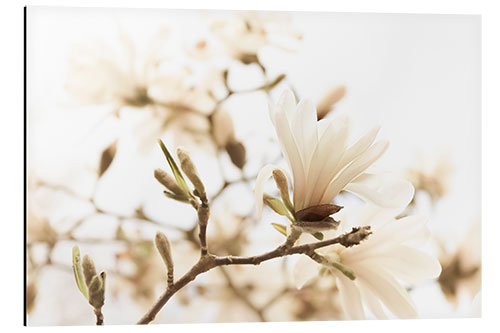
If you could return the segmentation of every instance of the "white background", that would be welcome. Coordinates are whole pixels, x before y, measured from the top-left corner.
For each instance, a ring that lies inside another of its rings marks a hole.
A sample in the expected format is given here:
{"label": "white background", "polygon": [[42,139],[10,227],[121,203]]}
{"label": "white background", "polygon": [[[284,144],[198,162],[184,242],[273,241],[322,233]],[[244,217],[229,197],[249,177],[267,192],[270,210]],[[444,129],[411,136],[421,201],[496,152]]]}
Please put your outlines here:
{"label": "white background", "polygon": [[[445,3],[438,2],[434,2],[433,7],[429,5],[420,8],[400,7],[386,7],[381,6],[374,8],[369,5],[365,4],[365,7],[356,7],[356,5],[351,3],[349,7],[332,7],[328,8],[322,7],[315,7],[310,2],[308,7],[300,7],[302,9],[312,10],[325,9],[339,11],[377,11],[381,12],[388,11],[403,12],[407,11],[424,12],[435,13],[433,12],[456,13],[480,13],[484,14],[483,19],[486,26],[493,23],[490,10],[486,11],[477,5],[478,7],[467,8],[467,5],[463,7],[451,7],[447,8]],[[22,194],[22,190],[20,186],[22,177],[21,173],[22,167],[22,155],[21,145],[10,145],[3,150],[7,149],[16,155],[4,159],[10,163],[4,163],[6,167],[13,167],[8,171],[3,169],[2,176],[10,180],[9,185],[12,185],[12,189],[9,188],[8,196],[2,200],[3,203],[12,202],[9,197],[14,197],[21,198]],[[8,128],[11,132],[6,132],[2,130],[3,134],[7,134],[8,141],[4,137],[3,144],[10,142],[21,142],[22,137],[21,116],[19,111],[19,118],[14,118],[15,110],[20,110],[21,105],[18,103],[21,99],[21,94],[17,94],[17,104],[9,105],[9,110],[5,110],[1,114],[9,116],[9,120],[1,122],[3,124],[9,124]],[[22,79],[19,74],[19,70],[22,64],[21,59],[21,52],[19,52],[9,61],[3,60],[2,65],[8,64],[9,73],[13,73],[9,77],[9,83],[3,89],[4,92],[9,91],[7,98],[16,96],[10,93],[13,90],[12,87],[21,87]],[[495,164],[498,164],[497,158],[492,156],[495,154],[494,141],[496,137],[489,137],[490,141],[486,141],[486,146],[491,146],[492,150],[488,156],[488,149],[483,157],[483,171],[483,177],[487,177],[488,182],[483,183],[485,188],[492,187],[495,182],[495,175],[487,170],[495,170]],[[21,309],[22,303],[20,296],[22,288],[22,280],[20,276],[16,279],[18,288],[4,288],[14,290],[10,298],[12,300],[8,307],[12,311],[11,318],[19,318],[20,322],[22,315]],[[494,286],[487,281],[494,281],[493,276],[489,276],[489,272],[492,272],[486,264],[484,270],[484,287],[486,291],[482,294],[486,304],[483,309],[484,317],[488,318],[492,313],[487,304],[490,297],[494,297],[495,293],[488,290]],[[495,225],[493,216],[485,208],[484,213],[484,241],[487,245],[490,236],[494,236],[494,229]],[[493,129],[496,118],[491,118],[492,114],[488,112],[488,108],[485,107],[483,113],[483,134],[490,134],[495,135]],[[8,215],[11,225],[20,220],[22,209],[21,200],[16,205],[10,203],[6,208],[13,210]],[[2,233],[7,236],[11,240],[10,247],[21,250],[21,234],[19,226],[18,232],[13,231]],[[495,66],[499,66],[493,63],[495,58],[486,53],[486,60],[483,64],[487,70],[485,74],[487,80],[489,75],[496,74],[493,70]],[[298,3],[292,3],[287,8],[279,7],[270,7],[270,4],[258,6],[252,8],[259,9],[291,9],[300,8]],[[483,205],[493,207],[494,193],[487,190],[485,197],[484,195]],[[459,325],[463,328],[466,325],[477,325],[478,321],[468,321],[452,322],[446,321],[446,325]],[[21,262],[22,256],[17,257],[13,262],[11,266],[14,271],[20,272],[22,266]],[[12,40],[15,44],[11,47],[17,50],[21,49],[20,30],[18,34],[13,36]],[[21,17],[20,14],[21,8],[17,6],[17,16],[11,15],[11,21],[14,21],[14,25],[20,26]],[[361,92],[352,89],[355,93],[366,94],[370,83],[366,83],[365,87],[360,81],[352,85],[366,89]],[[346,323],[330,323],[328,324],[314,324],[319,326],[328,325],[328,328],[336,324],[335,329],[347,328]],[[485,86],[485,95],[493,97],[493,94],[488,94],[488,91],[494,91],[495,86],[491,83]],[[483,252],[486,259],[497,251],[492,248],[488,248]],[[381,324],[376,323],[375,326],[384,325],[388,325],[394,328],[399,324],[402,329],[404,323],[391,323]],[[419,322],[413,322],[411,328],[419,327],[427,324]],[[486,29],[486,36],[490,38],[494,38],[493,34],[493,30]],[[360,327],[369,327],[364,323],[354,323]],[[493,43],[489,44],[486,39],[486,46],[489,50]],[[217,8],[231,8],[222,4]],[[127,2],[122,2],[119,6],[127,6]],[[160,4],[151,3],[151,7],[156,7]],[[147,6],[146,2],[141,2],[140,6]],[[460,91],[457,96],[468,92]],[[12,63],[16,62],[19,66],[15,67]],[[304,326],[298,326],[303,327],[310,327],[311,323]],[[453,62],[450,62],[448,66],[453,67]],[[7,230],[12,230],[12,228],[6,226]],[[61,4],[63,3],[52,2],[52,4]],[[437,323],[434,321],[429,324],[433,325]],[[410,97],[408,96],[402,96],[402,99]],[[230,327],[227,325],[223,325],[219,327]],[[385,133],[387,137],[390,137],[389,133]],[[349,105],[346,100],[345,107]],[[350,106],[355,109],[355,104]],[[130,3],[130,6],[134,6],[134,3]],[[403,328],[408,329],[407,324]],[[427,87],[424,89],[434,90]],[[193,7],[200,7],[194,4]],[[418,106],[418,99],[415,105]],[[13,178],[15,174],[18,178]],[[494,298],[489,300],[494,302]],[[2,314],[7,314],[3,310]],[[203,327],[211,327],[209,326],[203,325]],[[419,73],[413,73],[418,76]],[[13,84],[14,81],[19,84]],[[430,84],[439,84],[433,82]],[[379,105],[382,103],[373,103]],[[3,223],[9,223],[8,220]],[[9,267],[7,264],[3,267]],[[474,159],[473,155],[470,160]],[[483,320],[480,325],[484,324]],[[474,138],[474,133],[471,134]],[[476,160],[479,157],[475,156]],[[454,6],[461,6],[459,4]],[[475,91],[473,94],[479,92]],[[422,6],[422,2],[419,4]],[[401,6],[399,4],[395,6]],[[1,71],[4,73],[7,71]],[[370,323],[372,326],[374,323]],[[187,7],[185,4],[182,5]]]}

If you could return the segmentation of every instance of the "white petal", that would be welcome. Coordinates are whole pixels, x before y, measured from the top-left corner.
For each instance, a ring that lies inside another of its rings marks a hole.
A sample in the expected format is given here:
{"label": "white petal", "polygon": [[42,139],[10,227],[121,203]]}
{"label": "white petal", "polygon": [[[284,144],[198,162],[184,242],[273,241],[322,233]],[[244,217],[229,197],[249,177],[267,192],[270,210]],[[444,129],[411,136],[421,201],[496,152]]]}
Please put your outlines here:
{"label": "white petal", "polygon": [[365,151],[371,146],[375,139],[380,129],[380,126],[375,126],[364,134],[359,140],[348,148],[342,158],[340,165],[341,169],[343,167],[352,161],[358,156]]}
{"label": "white petal", "polygon": [[301,289],[306,283],[318,275],[319,265],[314,261],[305,255],[301,255],[299,259],[294,267],[293,272],[293,282],[297,289]]}
{"label": "white petal", "polygon": [[296,102],[295,97],[293,93],[290,89],[284,89],[278,100],[277,105],[277,109],[282,112],[286,112],[289,117],[293,111],[294,113],[296,106]]}
{"label": "white petal", "polygon": [[296,140],[304,165],[304,169],[307,175],[311,161],[311,156],[318,142],[317,125],[317,114],[313,103],[307,99],[303,99],[299,103],[296,109],[297,110],[295,118],[291,120],[291,126],[292,132]]}
{"label": "white petal", "polygon": [[347,133],[348,129],[345,122],[331,122],[329,126],[321,137],[312,155],[312,163],[310,167],[307,180],[308,182],[307,186],[308,190],[305,201],[305,207],[302,208],[318,204],[328,185],[335,175],[335,171],[344,151],[347,138]]}
{"label": "white petal", "polygon": [[297,205],[297,202],[303,202],[303,198],[305,195],[305,176],[302,159],[294,137],[289,126],[289,122],[284,111],[278,111],[276,114],[276,129],[282,148],[285,157],[292,171],[294,187],[294,205]]}
{"label": "white petal", "polygon": [[437,259],[421,251],[411,247],[402,245],[395,248],[390,254],[378,257],[375,262],[400,279],[410,283],[418,283],[426,279],[437,278],[441,272],[441,265]]}
{"label": "white petal", "polygon": [[381,268],[364,264],[353,268],[358,279],[362,279],[365,284],[385,305],[390,311],[400,318],[417,318],[417,312],[414,304],[407,292],[396,280]]}
{"label": "white petal", "polygon": [[414,188],[410,181],[399,179],[388,179],[387,177],[369,174],[362,174],[355,179],[343,189],[356,195],[365,201],[373,203],[383,207],[404,209],[412,199],[414,194]]}
{"label": "white petal", "polygon": [[366,286],[364,281],[358,279],[356,283],[361,293],[362,298],[364,302],[368,307],[373,314],[379,319],[387,319],[387,315],[385,313],[381,305],[379,300],[373,293],[370,288]]}
{"label": "white petal", "polygon": [[256,181],[254,193],[255,195],[255,203],[257,218],[260,219],[262,212],[263,203],[264,185],[267,180],[271,177],[274,170],[280,168],[274,165],[268,164],[261,169],[258,174]]}
{"label": "white petal", "polygon": [[341,303],[346,315],[347,319],[354,320],[358,320],[365,319],[364,311],[362,305],[360,292],[354,282],[343,275],[342,273],[332,270],[332,273],[337,277],[337,281],[339,290]]}
{"label": "white petal", "polygon": [[388,142],[384,141],[376,143],[363,153],[350,164],[329,184],[328,188],[322,198],[320,203],[329,203],[349,182],[360,174],[372,164],[385,152],[388,147]]}

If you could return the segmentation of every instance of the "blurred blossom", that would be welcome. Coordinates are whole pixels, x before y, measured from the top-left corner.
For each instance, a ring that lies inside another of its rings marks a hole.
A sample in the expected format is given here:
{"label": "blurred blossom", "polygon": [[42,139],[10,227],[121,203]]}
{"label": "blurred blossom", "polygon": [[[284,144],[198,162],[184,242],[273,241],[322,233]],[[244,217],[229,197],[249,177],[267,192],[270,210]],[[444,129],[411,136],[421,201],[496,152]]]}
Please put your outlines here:
{"label": "blurred blossom", "polygon": [[[350,191],[365,200],[375,202],[384,206],[393,206],[392,198],[384,197],[373,185],[377,183],[376,175],[365,174],[364,171],[384,153],[388,146],[388,142],[382,141],[373,144],[380,127],[375,127],[369,131],[355,143],[347,147],[348,126],[347,119],[343,118],[324,119],[318,122],[315,108],[310,100],[302,100],[297,106],[293,93],[287,89],[281,96],[276,106],[271,107],[270,112],[271,119],[275,127],[287,163],[292,171],[293,185],[293,208],[297,211],[324,204],[330,204],[335,196],[342,190]],[[263,185],[277,167],[269,164],[261,170],[257,178],[255,190],[257,211],[259,216],[262,208]],[[406,187],[405,182],[399,182],[401,186]]]}
{"label": "blurred blossom", "polygon": [[419,160],[419,165],[415,168],[410,169],[408,172],[408,177],[415,187],[416,191],[422,191],[427,192],[433,202],[444,196],[447,192],[450,181],[450,178],[453,171],[453,166],[450,160],[445,157],[440,157],[437,159],[428,158]]}
{"label": "blurred blossom", "polygon": [[[427,219],[420,216],[409,216],[399,219],[394,218],[405,208],[412,198],[413,193],[394,187],[388,187],[382,193],[404,198],[398,207],[390,209],[377,206],[373,204],[365,204],[356,218],[352,218],[348,213],[357,213],[353,210],[342,211],[340,229],[336,232],[330,232],[329,238],[347,232],[353,227],[369,225],[373,233],[365,240],[361,244],[346,248],[339,244],[317,250],[328,262],[322,266],[336,278],[343,310],[347,319],[365,319],[364,304],[378,319],[384,319],[388,317],[383,309],[382,304],[391,312],[399,318],[415,318],[417,314],[417,309],[401,282],[413,284],[439,276],[441,269],[438,260],[418,249],[428,240],[430,233],[426,226]],[[318,273],[318,265],[308,257],[302,256],[295,268],[294,281],[299,288]]]}
{"label": "blurred blossom", "polygon": [[[155,290],[160,285],[166,285],[166,270],[161,258],[156,251],[154,243],[149,240],[144,240],[137,235],[133,237],[122,235],[127,241],[127,250],[115,254],[118,263],[127,263],[132,264],[132,269],[130,274],[124,274],[126,285],[132,287],[131,294],[133,299],[139,304],[147,308],[156,297]],[[120,288],[119,282],[116,288]]]}
{"label": "blurred blossom", "polygon": [[214,209],[211,213],[210,228],[208,229],[207,240],[208,244],[210,244],[210,251],[218,255],[241,255],[244,248],[248,242],[245,230],[244,218],[231,212],[231,208],[228,203],[220,209]]}
{"label": "blurred blossom", "polygon": [[291,19],[283,15],[279,15],[272,13],[244,12],[228,18],[217,20],[212,24],[212,32],[218,37],[232,57],[246,63],[257,62],[257,55],[260,49],[268,45],[275,46],[287,50],[293,50],[297,41],[302,39],[302,35],[293,29]]}
{"label": "blurred blossom", "polygon": [[327,116],[333,109],[338,102],[345,96],[346,92],[346,87],[341,85],[339,86],[335,86],[330,89],[326,93],[318,103],[317,108],[317,114],[318,120],[320,120]]}
{"label": "blurred blossom", "polygon": [[118,45],[114,47],[110,44],[95,41],[81,46],[74,47],[70,56],[67,73],[66,89],[84,104],[111,104],[118,108],[125,106],[142,107],[151,103],[148,93],[148,89],[155,84],[158,77],[158,67],[163,60],[160,52],[168,37],[168,30],[160,30],[152,40],[146,52],[139,52],[130,37],[121,30],[118,35]]}
{"label": "blurred blossom", "polygon": [[463,239],[454,253],[449,253],[443,250],[441,251],[440,260],[443,270],[441,275],[438,281],[444,294],[449,301],[457,306],[461,296],[468,296],[470,303],[481,289],[481,228],[479,223],[475,223],[470,226],[464,239]]}

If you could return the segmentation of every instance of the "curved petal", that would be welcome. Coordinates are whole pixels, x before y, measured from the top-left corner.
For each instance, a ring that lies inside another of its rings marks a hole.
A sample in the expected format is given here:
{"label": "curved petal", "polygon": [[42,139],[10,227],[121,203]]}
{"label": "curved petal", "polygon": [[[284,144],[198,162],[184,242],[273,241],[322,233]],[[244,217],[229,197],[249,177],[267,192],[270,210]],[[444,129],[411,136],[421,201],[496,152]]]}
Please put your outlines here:
{"label": "curved petal", "polygon": [[318,143],[317,122],[317,113],[312,101],[303,98],[296,107],[296,114],[294,119],[291,119],[291,126],[293,135],[295,136],[297,145],[301,154],[302,159],[304,163],[304,169],[307,176],[314,148],[312,147],[316,147]]}
{"label": "curved petal", "polygon": [[417,318],[417,313],[416,308],[413,302],[410,298],[407,292],[396,280],[380,267],[371,267],[371,265],[358,265],[358,267],[352,267],[356,275],[359,279],[362,279],[365,284],[385,305],[390,311],[400,318]]}
{"label": "curved petal", "polygon": [[389,255],[381,256],[373,260],[373,262],[389,271],[398,278],[409,283],[418,283],[424,280],[438,277],[441,272],[441,265],[437,259],[421,251],[411,247],[401,245],[394,249]]}
{"label": "curved petal", "polygon": [[388,142],[383,141],[376,143],[363,153],[344,169],[341,172],[328,186],[328,187],[320,202],[321,203],[329,203],[349,182],[360,174],[372,164],[385,152],[388,147]]}
{"label": "curved petal", "polygon": [[375,139],[380,129],[380,126],[375,126],[366,132],[362,137],[358,139],[358,141],[350,146],[345,152],[339,164],[339,170],[352,161],[357,157],[364,152],[371,146]]}
{"label": "curved petal", "polygon": [[330,271],[337,277],[337,281],[338,285],[341,303],[346,315],[347,319],[354,320],[360,320],[365,319],[365,316],[361,300],[361,296],[359,291],[354,282],[350,280],[341,273],[336,272],[334,269]]}
{"label": "curved petal", "polygon": [[335,171],[344,152],[348,131],[347,123],[342,121],[331,122],[321,137],[312,155],[312,163],[308,175],[308,190],[305,201],[305,207],[311,206],[319,204],[320,199],[326,190],[330,182],[335,176]]}
{"label": "curved petal", "polygon": [[305,194],[305,175],[302,158],[297,144],[289,125],[288,118],[283,110],[279,110],[275,115],[276,125],[276,131],[281,144],[283,153],[291,170],[293,175],[294,193],[294,205],[297,205],[297,202],[303,202],[303,197]]}
{"label": "curved petal", "polygon": [[370,288],[366,286],[364,282],[358,279],[357,285],[361,293],[362,298],[364,302],[368,307],[371,312],[379,319],[389,319],[385,313],[379,300],[373,293]]}

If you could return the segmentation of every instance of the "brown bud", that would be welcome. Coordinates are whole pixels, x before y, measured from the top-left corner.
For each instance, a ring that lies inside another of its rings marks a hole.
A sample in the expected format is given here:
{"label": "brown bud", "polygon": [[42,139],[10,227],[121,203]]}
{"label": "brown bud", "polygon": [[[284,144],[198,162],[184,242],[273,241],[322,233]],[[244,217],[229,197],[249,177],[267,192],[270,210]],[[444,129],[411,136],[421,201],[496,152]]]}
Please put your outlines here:
{"label": "brown bud", "polygon": [[98,174],[100,178],[107,170],[111,164],[114,159],[116,153],[118,140],[116,140],[112,143],[102,152],[100,162],[99,170]]}
{"label": "brown bud", "polygon": [[89,285],[89,303],[96,309],[101,309],[104,304],[105,296],[105,281],[106,275],[104,271],[99,275],[95,275],[92,279]]}
{"label": "brown bud", "polygon": [[323,205],[312,206],[301,210],[295,213],[298,220],[305,221],[320,221],[331,215],[340,211],[343,207],[338,205],[330,204],[321,204]]}
{"label": "brown bud", "polygon": [[233,140],[229,142],[228,142],[225,148],[231,159],[232,163],[236,166],[241,169],[243,168],[246,162],[246,151],[245,146],[241,143]]}
{"label": "brown bud", "polygon": [[93,260],[87,255],[86,254],[83,258],[82,263],[83,274],[85,278],[85,282],[87,286],[89,286],[93,277],[97,274]]}
{"label": "brown bud", "polygon": [[336,86],[330,89],[323,97],[320,101],[317,106],[317,110],[318,120],[320,120],[326,116],[333,108],[337,102],[338,102],[345,96],[346,92],[346,87],[342,85],[340,86]]}

